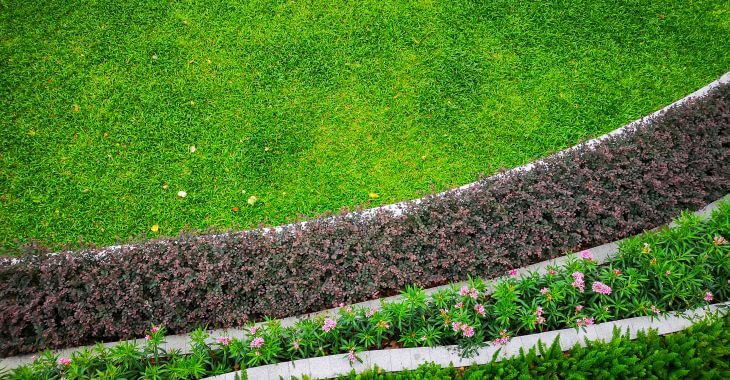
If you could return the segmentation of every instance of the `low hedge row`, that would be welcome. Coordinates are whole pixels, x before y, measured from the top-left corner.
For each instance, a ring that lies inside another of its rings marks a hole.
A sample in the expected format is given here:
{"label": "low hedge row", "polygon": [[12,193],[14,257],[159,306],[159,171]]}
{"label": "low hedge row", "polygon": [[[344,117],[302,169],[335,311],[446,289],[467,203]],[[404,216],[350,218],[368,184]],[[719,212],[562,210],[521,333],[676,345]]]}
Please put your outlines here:
{"label": "low hedge row", "polygon": [[464,369],[445,368],[431,364],[422,366],[415,370],[396,373],[387,373],[377,368],[359,375],[354,373],[338,378],[344,380],[361,380],[480,379],[701,379],[730,379],[730,316],[718,319],[712,318],[691,327],[687,330],[661,337],[654,330],[647,333],[641,332],[635,340],[630,340],[629,336],[616,334],[610,342],[591,342],[585,348],[577,344],[567,352],[562,351],[557,340],[550,346],[543,346],[508,360]]}
{"label": "low hedge row", "polygon": [[487,277],[565,252],[616,240],[664,223],[682,209],[696,209],[730,191],[730,169],[727,165],[730,139],[730,85],[722,85],[700,100],[686,103],[627,133],[605,140],[593,148],[581,148],[559,157],[546,158],[534,170],[485,179],[467,190],[409,204],[402,216],[381,210],[372,218],[356,214],[338,215],[284,228],[282,232],[235,233],[221,237],[189,236],[141,243],[101,257],[93,250],[55,255],[30,252],[16,259],[0,258],[0,356],[142,335],[152,321],[162,322],[174,333],[189,331],[196,326],[230,327],[268,314],[280,318],[391,293],[410,283],[428,286],[464,279],[467,275]]}
{"label": "low hedge row", "polygon": [[69,358],[60,358],[48,353],[29,366],[18,369],[10,375],[13,380],[37,378],[76,380],[97,376],[101,378],[193,379],[271,363],[336,354],[342,354],[342,360],[356,361],[360,351],[397,347],[458,345],[463,356],[469,356],[485,344],[504,345],[514,336],[571,327],[580,328],[597,323],[637,316],[661,317],[667,311],[684,310],[730,299],[730,245],[724,237],[730,235],[730,204],[722,204],[709,220],[701,221],[691,214],[681,218],[676,228],[639,236],[621,244],[619,255],[609,264],[598,266],[589,251],[582,251],[579,256],[562,267],[549,268],[545,275],[510,273],[510,277],[498,281],[492,294],[486,294],[483,280],[471,280],[469,285],[441,290],[428,298],[423,290],[409,286],[403,293],[403,301],[383,304],[382,310],[343,307],[338,318],[321,317],[299,321],[293,326],[283,328],[277,319],[259,326],[249,326],[246,337],[218,337],[214,343],[207,343],[208,335],[201,329],[191,333],[191,353],[187,355],[165,352],[161,347],[166,332],[163,326],[152,328],[142,348],[128,343],[107,350],[102,346],[75,354]]}

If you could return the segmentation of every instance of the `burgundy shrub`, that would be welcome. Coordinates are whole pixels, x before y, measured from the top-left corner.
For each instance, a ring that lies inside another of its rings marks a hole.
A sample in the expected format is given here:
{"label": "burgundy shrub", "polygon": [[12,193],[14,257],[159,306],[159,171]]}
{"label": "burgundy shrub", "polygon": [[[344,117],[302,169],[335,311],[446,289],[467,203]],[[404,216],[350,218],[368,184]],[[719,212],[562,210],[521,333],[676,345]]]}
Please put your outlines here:
{"label": "burgundy shrub", "polygon": [[223,236],[184,236],[133,245],[103,256],[93,249],[54,255],[41,252],[0,260],[0,355],[7,355],[141,336],[152,322],[164,324],[173,333],[187,332],[198,326],[231,327],[264,316],[284,317],[390,294],[413,282],[426,287],[471,276],[489,277],[570,251],[614,241],[667,222],[681,210],[696,209],[728,193],[730,182],[728,151],[730,123],[730,86],[724,84],[703,98],[671,109],[660,117],[590,148],[584,147],[540,161],[533,170],[486,178],[467,190],[427,197],[421,204],[409,203],[401,216],[380,209],[372,218],[353,214],[316,219],[307,223],[285,227],[282,232],[264,231],[239,232]]}

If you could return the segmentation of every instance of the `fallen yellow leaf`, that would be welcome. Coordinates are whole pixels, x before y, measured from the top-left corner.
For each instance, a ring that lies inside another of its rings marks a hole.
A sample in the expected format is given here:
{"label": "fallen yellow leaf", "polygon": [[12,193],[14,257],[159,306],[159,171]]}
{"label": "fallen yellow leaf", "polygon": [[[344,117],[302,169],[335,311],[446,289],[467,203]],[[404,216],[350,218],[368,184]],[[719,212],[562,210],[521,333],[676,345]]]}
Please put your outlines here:
{"label": "fallen yellow leaf", "polygon": [[376,193],[371,193],[373,192],[369,193],[369,197],[372,198],[377,198],[380,196]]}
{"label": "fallen yellow leaf", "polygon": [[257,199],[257,197],[252,195],[248,198],[247,203],[252,206],[256,203]]}
{"label": "fallen yellow leaf", "polygon": [[159,230],[159,225],[157,224],[153,224],[155,225],[151,226],[150,230],[153,232],[158,232]]}

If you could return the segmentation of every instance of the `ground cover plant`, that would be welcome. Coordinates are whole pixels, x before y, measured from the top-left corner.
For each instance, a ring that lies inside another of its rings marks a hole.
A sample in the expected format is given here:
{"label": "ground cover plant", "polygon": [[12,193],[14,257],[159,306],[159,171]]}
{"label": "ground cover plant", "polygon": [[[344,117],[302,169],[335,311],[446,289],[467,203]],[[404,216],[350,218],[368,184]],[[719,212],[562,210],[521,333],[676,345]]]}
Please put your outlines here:
{"label": "ground cover plant", "polygon": [[585,347],[577,345],[564,353],[556,340],[551,346],[543,346],[504,361],[464,369],[444,368],[434,365],[423,365],[416,370],[396,373],[386,373],[376,368],[362,374],[350,374],[339,379],[363,380],[454,379],[523,379],[527,378],[582,379],[650,378],[655,379],[726,379],[730,377],[730,350],[730,318],[710,318],[683,331],[660,337],[655,331],[641,332],[635,340],[630,340],[627,335],[615,335],[610,342],[591,342]]}
{"label": "ground cover plant", "polygon": [[294,326],[283,328],[278,320],[270,320],[259,326],[249,325],[245,338],[218,336],[214,343],[207,344],[208,336],[201,328],[192,333],[192,353],[187,356],[161,349],[166,329],[157,325],[149,332],[142,348],[130,343],[109,349],[101,346],[75,354],[70,358],[59,358],[48,352],[32,365],[15,370],[16,378],[30,378],[41,375],[50,378],[82,379],[97,374],[108,377],[189,379],[283,361],[337,354],[354,363],[360,351],[398,347],[458,345],[462,355],[468,357],[485,344],[504,345],[514,336],[571,327],[580,328],[603,322],[638,316],[662,317],[667,311],[681,311],[730,300],[730,244],[725,237],[730,235],[730,204],[724,203],[709,219],[704,221],[691,214],[685,214],[674,228],[645,234],[623,242],[616,258],[604,265],[597,265],[590,251],[583,251],[564,266],[549,268],[545,274],[520,274],[515,269],[504,279],[498,280],[492,293],[485,292],[485,282],[474,278],[461,287],[453,286],[428,296],[418,287],[409,287],[403,292],[404,300],[383,304],[380,310],[343,306],[338,317],[320,317],[298,321]]}
{"label": "ground cover plant", "polygon": [[284,317],[390,294],[409,284],[432,286],[465,279],[466,275],[489,277],[569,251],[575,251],[626,237],[667,222],[681,209],[696,209],[730,192],[729,142],[730,128],[730,86],[724,84],[702,99],[682,105],[645,124],[590,148],[585,147],[540,162],[533,170],[484,180],[470,189],[440,197],[429,197],[419,204],[409,204],[400,216],[382,210],[371,218],[348,214],[288,227],[280,231],[258,231],[220,236],[189,236],[129,246],[110,252],[91,250],[53,254],[31,251],[17,258],[0,258],[0,352],[4,355],[143,335],[151,322],[163,323],[173,333],[188,332],[200,324],[215,327],[237,326],[265,316]]}
{"label": "ground cover plant", "polygon": [[82,1],[7,1],[0,2],[0,221],[0,243],[12,245],[35,238],[52,245],[83,240],[103,245],[146,232],[150,235],[176,235],[181,228],[255,226],[260,222],[278,224],[300,214],[312,215],[346,206],[371,205],[415,198],[428,191],[463,184],[503,167],[514,167],[611,130],[663,106],[717,78],[730,68],[728,3],[712,0],[686,2],[650,1],[491,1],[387,2],[377,1],[145,1],[105,4]]}

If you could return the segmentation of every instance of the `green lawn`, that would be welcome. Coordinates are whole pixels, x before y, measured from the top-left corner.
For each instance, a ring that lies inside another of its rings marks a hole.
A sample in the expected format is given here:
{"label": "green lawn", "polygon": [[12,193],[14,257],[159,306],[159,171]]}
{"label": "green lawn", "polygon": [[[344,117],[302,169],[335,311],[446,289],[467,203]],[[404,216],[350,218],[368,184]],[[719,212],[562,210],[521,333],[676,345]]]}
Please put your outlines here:
{"label": "green lawn", "polygon": [[[35,238],[52,245],[83,240],[103,244],[145,233],[173,235],[186,226],[193,229],[282,223],[300,214],[313,215],[347,205],[390,203],[473,181],[479,174],[519,165],[612,129],[670,103],[730,70],[730,1],[630,1],[618,6],[614,1],[471,1],[157,1],[0,1],[0,245]],[[252,194],[259,199],[252,207],[246,201]]]}

